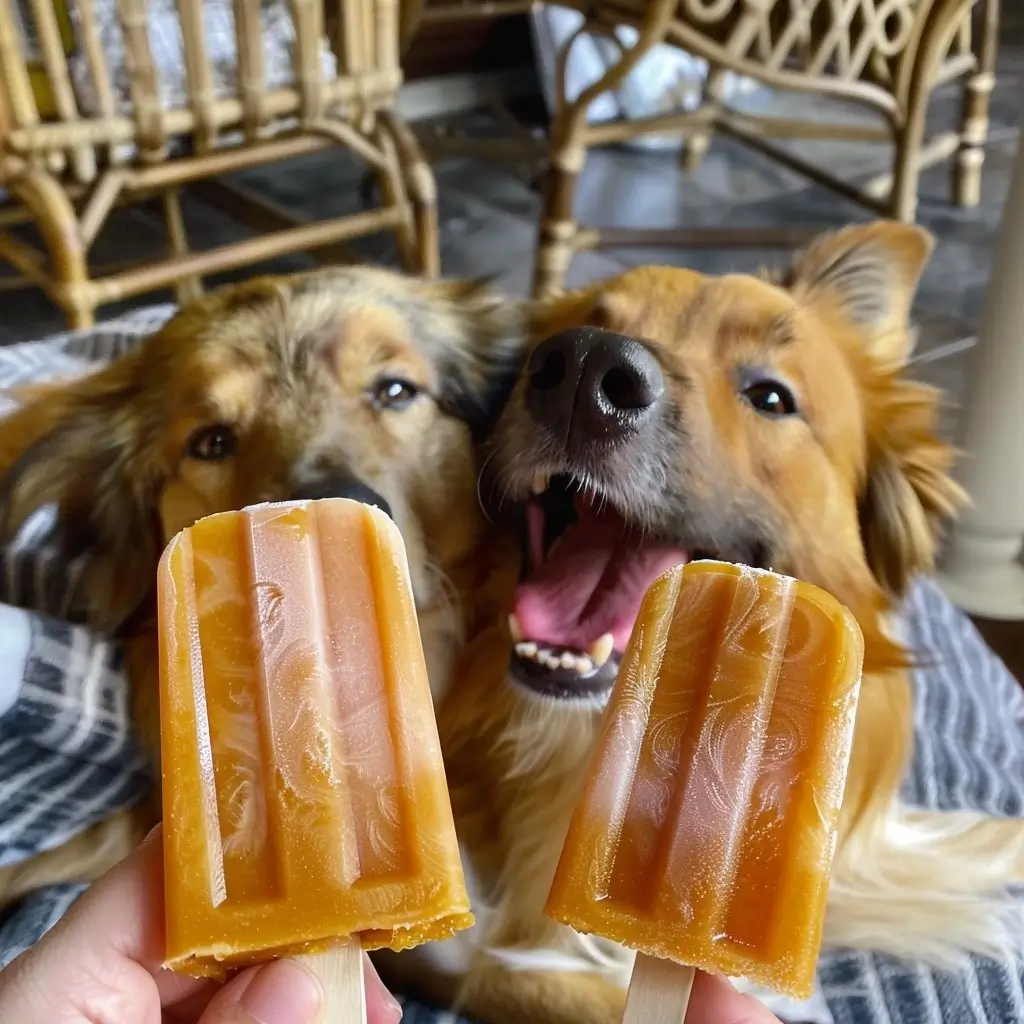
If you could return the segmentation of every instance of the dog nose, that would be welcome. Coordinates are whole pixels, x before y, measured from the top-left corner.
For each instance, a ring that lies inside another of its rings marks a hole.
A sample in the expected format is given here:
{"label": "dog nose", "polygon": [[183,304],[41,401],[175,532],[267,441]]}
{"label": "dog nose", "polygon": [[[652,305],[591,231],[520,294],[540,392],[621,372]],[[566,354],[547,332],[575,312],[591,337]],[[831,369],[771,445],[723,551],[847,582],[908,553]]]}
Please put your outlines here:
{"label": "dog nose", "polygon": [[344,474],[318,479],[298,486],[291,496],[291,500],[317,500],[325,498],[346,498],[376,507],[393,519],[392,511],[387,501],[377,492],[355,477],[348,474]]}
{"label": "dog nose", "polygon": [[654,414],[665,392],[665,380],[656,357],[645,345],[633,338],[611,331],[594,328],[573,328],[552,336],[535,348],[528,362],[527,407],[539,423],[544,423],[568,444],[573,437],[591,441],[612,441],[622,439],[638,431]]}

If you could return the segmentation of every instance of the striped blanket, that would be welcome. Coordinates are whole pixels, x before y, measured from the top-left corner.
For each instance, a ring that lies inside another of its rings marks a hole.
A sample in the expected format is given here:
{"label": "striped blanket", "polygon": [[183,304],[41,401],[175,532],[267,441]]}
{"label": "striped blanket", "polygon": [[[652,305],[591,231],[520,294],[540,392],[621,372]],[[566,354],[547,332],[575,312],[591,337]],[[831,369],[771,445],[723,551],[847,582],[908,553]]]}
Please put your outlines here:
{"label": "striped blanket", "polygon": [[[126,686],[115,647],[69,621],[75,612],[68,572],[40,542],[47,532],[44,517],[0,558],[0,637],[0,867],[44,850],[139,798],[149,783],[147,769],[127,727]],[[925,667],[915,672],[917,751],[904,793],[911,804],[936,808],[970,807],[1001,815],[1024,814],[1024,692],[962,614],[955,610],[931,581],[918,581],[904,606],[903,629]],[[950,973],[871,954],[839,951],[822,957],[818,978],[828,1011],[792,1010],[785,1015],[794,1024],[831,1018],[837,1024],[1019,1024],[1024,1021],[1024,969],[1019,965],[975,959],[965,971]],[[80,334],[0,350],[0,387],[79,372],[123,352],[167,317],[171,308],[161,306]],[[52,926],[81,890],[63,885],[33,895],[0,918],[0,968]],[[409,1004],[405,1024],[455,1024],[455,1017]]]}

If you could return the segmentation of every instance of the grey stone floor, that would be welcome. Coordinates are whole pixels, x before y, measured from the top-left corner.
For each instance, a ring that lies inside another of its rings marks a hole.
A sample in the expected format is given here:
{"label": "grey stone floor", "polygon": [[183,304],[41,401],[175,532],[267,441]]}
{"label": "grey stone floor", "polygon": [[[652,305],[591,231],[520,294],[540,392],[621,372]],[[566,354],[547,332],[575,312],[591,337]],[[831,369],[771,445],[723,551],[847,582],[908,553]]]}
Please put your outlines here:
{"label": "grey stone floor", "polygon": [[[582,221],[621,226],[769,227],[784,224],[826,229],[866,218],[865,211],[729,140],[718,138],[697,173],[685,173],[675,153],[612,148],[592,152],[580,182],[577,211]],[[947,429],[955,430],[955,403],[961,395],[1018,137],[1024,90],[1024,9],[1005,18],[980,206],[969,211],[949,203],[947,165],[936,166],[922,174],[919,219],[940,241],[922,284],[915,312],[921,328],[915,372],[951,394]],[[508,292],[525,294],[530,278],[540,198],[516,169],[464,158],[437,162],[442,232],[442,270],[448,275],[489,275]],[[359,210],[361,166],[344,156],[325,154],[240,175],[241,182],[311,219]],[[753,250],[687,251],[660,248],[584,254],[573,263],[569,283],[581,283],[644,261],[689,265],[709,273],[752,270],[786,260],[786,253]],[[156,210],[143,208],[118,213],[96,246],[97,261],[122,261],[158,252],[164,240]],[[3,293],[0,344],[37,336],[63,327],[62,316],[36,291]],[[852,181],[863,181],[888,168],[885,146],[808,142],[796,144],[803,154]],[[192,244],[200,250],[248,234],[220,210],[194,200],[186,200],[186,218]],[[928,119],[932,130],[954,125],[959,111],[959,88],[952,84],[936,94]],[[397,262],[392,239],[378,235],[355,244],[362,258],[389,264]],[[824,109],[820,100],[791,95],[771,99],[772,113],[789,114]],[[296,257],[266,265],[275,272],[310,265],[309,257]],[[481,114],[464,118],[462,126],[487,131],[491,122]],[[167,300],[167,293],[141,298],[136,303]],[[845,108],[842,115],[862,119],[862,112]],[[106,307],[100,315],[112,315],[122,307]]]}

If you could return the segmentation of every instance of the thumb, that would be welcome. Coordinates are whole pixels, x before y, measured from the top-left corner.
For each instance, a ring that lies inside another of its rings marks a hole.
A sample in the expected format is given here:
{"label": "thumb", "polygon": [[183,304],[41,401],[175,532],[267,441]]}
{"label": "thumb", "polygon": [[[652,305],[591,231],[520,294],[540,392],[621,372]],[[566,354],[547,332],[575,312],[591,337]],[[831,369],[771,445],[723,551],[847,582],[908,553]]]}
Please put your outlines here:
{"label": "thumb", "polygon": [[323,999],[323,994],[319,981],[295,961],[283,959],[250,969],[235,977],[223,987],[211,1001],[200,1018],[197,1024],[313,1024],[319,1013]]}
{"label": "thumb", "polygon": [[695,974],[686,1024],[780,1024],[777,1018],[761,1003],[752,997],[739,992],[725,977],[709,974],[698,970]]}

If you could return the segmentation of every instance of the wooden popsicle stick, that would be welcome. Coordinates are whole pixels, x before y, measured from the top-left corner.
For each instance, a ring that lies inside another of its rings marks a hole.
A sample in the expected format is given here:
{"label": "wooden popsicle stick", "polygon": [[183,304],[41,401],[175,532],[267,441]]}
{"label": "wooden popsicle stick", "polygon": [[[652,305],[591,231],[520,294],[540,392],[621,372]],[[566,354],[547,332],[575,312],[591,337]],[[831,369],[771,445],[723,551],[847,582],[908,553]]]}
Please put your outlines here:
{"label": "wooden popsicle stick", "polygon": [[684,1024],[695,972],[694,968],[638,952],[631,977],[622,1024]]}
{"label": "wooden popsicle stick", "polygon": [[318,978],[324,990],[324,1004],[316,1024],[366,1024],[367,1020],[364,981],[362,948],[358,936],[353,936],[344,944],[333,948],[323,953],[298,956],[294,958]]}

